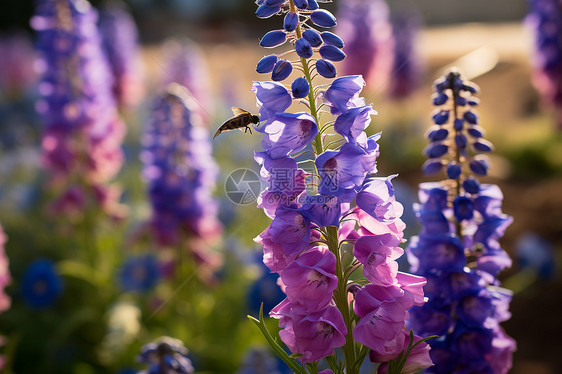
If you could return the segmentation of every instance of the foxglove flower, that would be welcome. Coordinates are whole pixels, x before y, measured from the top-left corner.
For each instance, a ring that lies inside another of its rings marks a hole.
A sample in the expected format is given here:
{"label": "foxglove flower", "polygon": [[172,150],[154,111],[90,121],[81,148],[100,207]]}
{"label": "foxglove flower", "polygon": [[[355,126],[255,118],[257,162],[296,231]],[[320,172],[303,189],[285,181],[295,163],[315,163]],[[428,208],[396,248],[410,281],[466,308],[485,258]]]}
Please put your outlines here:
{"label": "foxglove flower", "polygon": [[188,239],[191,253],[196,261],[214,267],[217,259],[209,254],[209,246],[220,234],[222,229],[217,217],[217,205],[211,195],[217,176],[217,167],[211,153],[208,132],[203,125],[197,110],[197,105],[180,84],[172,84],[165,93],[155,99],[149,123],[142,139],[143,149],[140,159],[144,162],[143,176],[147,180],[149,197],[152,207],[151,227],[159,246],[176,246]]}
{"label": "foxglove flower", "polygon": [[347,55],[343,68],[344,74],[361,74],[372,90],[379,90],[387,81],[391,75],[393,64],[393,56],[394,42],[388,7],[384,0],[348,0],[339,4],[338,15],[339,21],[337,31],[345,43],[344,51]]}
{"label": "foxglove flower", "polygon": [[76,211],[83,212],[88,204],[96,204],[111,215],[122,215],[122,209],[118,204],[119,194],[106,183],[117,174],[124,160],[120,145],[125,132],[124,124],[118,117],[116,106],[111,90],[113,80],[102,47],[96,24],[98,14],[87,1],[69,0],[40,0],[31,23],[37,34],[37,47],[40,53],[38,64],[42,78],[39,87],[40,99],[36,106],[44,124],[42,146],[44,163],[51,176],[51,181],[60,196],[53,204],[53,208],[61,207],[65,209],[69,206]]}
{"label": "foxglove flower", "polygon": [[558,0],[529,0],[530,10],[527,21],[534,34],[534,52],[532,64],[534,69],[533,78],[533,82],[536,88],[542,96],[545,102],[552,106],[555,111],[558,128],[562,130],[562,85],[562,3]]}
{"label": "foxglove flower", "polygon": [[140,371],[139,374],[190,374],[194,373],[194,369],[191,360],[187,357],[188,351],[180,340],[168,337],[161,337],[155,342],[144,345],[141,349],[141,353],[137,356],[136,361],[142,364],[148,365],[147,370]]}
{"label": "foxglove flower", "polygon": [[144,69],[141,58],[140,51],[138,44],[138,31],[134,20],[128,11],[125,4],[113,2],[104,6],[100,12],[99,27],[102,38],[102,44],[109,63],[114,78],[112,90],[119,105],[128,108],[136,106],[142,99],[144,95]]}
{"label": "foxglove flower", "polygon": [[[426,304],[410,309],[411,325],[416,333],[422,336],[439,335],[438,339],[429,340],[431,348],[430,355],[435,365],[426,371],[436,373],[465,372],[507,373],[511,365],[511,356],[516,344],[500,327],[500,323],[509,318],[508,306],[511,296],[508,290],[500,288],[496,276],[503,269],[511,265],[511,261],[498,242],[512,219],[501,211],[502,193],[496,185],[479,184],[475,176],[486,173],[487,169],[481,166],[488,163],[479,153],[489,151],[491,147],[482,148],[479,144],[491,144],[482,138],[483,130],[478,124],[478,115],[474,108],[478,102],[473,96],[478,89],[454,70],[436,81],[433,101],[437,108],[433,117],[435,124],[428,132],[430,144],[426,150],[426,156],[432,157],[423,170],[428,173],[443,170],[447,179],[441,182],[421,183],[419,193],[420,203],[414,206],[422,228],[418,236],[412,238],[407,249],[412,271],[427,278],[425,294],[430,299]],[[445,153],[430,151],[439,145],[448,147]]]}
{"label": "foxglove flower", "polygon": [[[424,278],[399,272],[396,260],[404,251],[397,246],[402,242],[404,225],[400,218],[403,208],[396,200],[390,178],[375,178],[379,134],[368,136],[365,132],[375,111],[360,95],[366,81],[359,75],[338,77],[334,62],[346,59],[343,39],[325,29],[336,25],[336,18],[313,1],[258,1],[258,17],[264,16],[266,7],[275,7],[271,14],[285,15],[284,27],[265,34],[261,41],[262,46],[288,49],[284,54],[285,58],[271,54],[261,59],[257,66],[258,73],[270,75],[271,81],[253,83],[262,124],[255,130],[263,134],[262,150],[253,155],[261,167],[260,175],[267,184],[257,203],[273,221],[255,240],[264,247],[263,261],[270,270],[280,275],[279,283],[287,297],[269,313],[279,321],[281,339],[301,363],[313,363],[332,355],[332,367],[322,373],[340,372],[344,365],[348,374],[357,373],[361,363],[354,363],[359,345],[364,352],[371,351],[371,360],[381,363],[396,360],[407,349],[405,325],[410,307],[424,304],[423,290]],[[416,335],[417,349],[409,362],[412,368],[420,369],[431,365],[426,343]],[[313,70],[325,78],[334,78],[322,92],[315,84]],[[296,113],[286,112],[292,103],[304,103],[309,110]],[[282,84],[290,76],[284,72],[289,63],[292,72],[303,72],[289,84]],[[335,349],[342,347],[346,362],[336,365]],[[351,273],[362,267],[363,276],[360,281],[350,280]],[[320,104],[334,117],[332,121],[320,116]],[[301,367],[287,356],[283,359],[294,371]],[[325,144],[328,134],[333,142]],[[350,203],[355,200],[358,206],[352,207]],[[278,69],[281,60],[285,65]]]}

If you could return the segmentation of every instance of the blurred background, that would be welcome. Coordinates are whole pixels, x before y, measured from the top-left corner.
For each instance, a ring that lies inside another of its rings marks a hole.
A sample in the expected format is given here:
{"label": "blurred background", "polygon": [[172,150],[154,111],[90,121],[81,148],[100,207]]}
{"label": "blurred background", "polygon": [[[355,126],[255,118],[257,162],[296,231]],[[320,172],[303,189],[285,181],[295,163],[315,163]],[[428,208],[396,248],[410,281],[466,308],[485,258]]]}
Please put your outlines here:
{"label": "blurred background", "polygon": [[[110,223],[101,224],[103,247],[118,254],[107,277],[93,289],[77,276],[83,269],[68,263],[60,269],[65,285],[61,297],[46,309],[29,307],[23,299],[21,284],[27,267],[35,258],[48,257],[60,262],[80,246],[43,213],[50,194],[44,191],[45,177],[39,162],[42,122],[34,107],[38,97],[34,44],[37,38],[29,23],[36,9],[33,1],[3,1],[0,16],[0,76],[0,142],[0,221],[9,240],[5,244],[12,281],[5,291],[12,298],[12,307],[0,315],[0,332],[7,338],[3,351],[14,373],[41,372],[29,362],[41,362],[48,372],[115,372],[135,367],[134,356],[141,345],[161,335],[176,335],[190,350],[193,364],[210,372],[235,373],[245,362],[269,362],[260,332],[246,320],[246,314],[256,315],[260,299],[269,298],[272,305],[279,299],[274,278],[269,278],[260,263],[261,252],[252,240],[268,225],[268,220],[254,204],[236,205],[225,196],[224,184],[229,174],[240,167],[260,172],[253,159],[253,150],[260,149],[258,136],[234,132],[222,135],[212,143],[219,174],[213,198],[218,202],[219,220],[225,231],[212,247],[223,255],[223,264],[214,268],[215,286],[199,280],[182,293],[197,300],[188,312],[177,312],[186,306],[165,307],[176,286],[155,285],[147,291],[129,293],[117,280],[128,255],[144,253],[155,244],[136,240],[150,216],[146,179],[141,178],[140,140],[149,123],[154,99],[162,90],[161,81],[174,81],[177,76],[167,65],[175,43],[186,46],[184,53],[198,60],[199,67],[191,75],[203,80],[203,97],[196,105],[212,134],[231,114],[231,105],[257,112],[251,81],[265,79],[254,71],[258,59],[270,53],[257,45],[264,32],[281,26],[280,18],[262,20],[255,17],[255,2],[227,0],[128,0],[126,4],[138,28],[144,92],[133,105],[119,109],[128,131],[123,144],[125,165],[114,179],[123,191],[120,202],[128,207],[129,214],[117,227]],[[424,132],[431,126],[431,84],[448,66],[457,65],[479,86],[481,124],[495,148],[487,182],[498,184],[504,193],[503,211],[515,219],[500,243],[513,259],[513,267],[499,276],[505,287],[515,291],[511,306],[512,318],[502,325],[517,342],[512,373],[555,374],[562,366],[561,320],[557,317],[562,309],[560,264],[562,260],[562,127],[557,122],[561,103],[541,95],[541,80],[537,78],[533,23],[528,20],[529,4],[526,0],[465,1],[449,0],[388,1],[391,15],[406,11],[415,15],[416,23],[412,50],[417,79],[404,93],[392,94],[391,88],[396,70],[377,80],[375,73],[362,93],[378,112],[368,132],[383,132],[378,163],[379,175],[400,174],[396,180],[397,196],[405,206],[406,238],[420,230],[410,205],[417,200],[417,183],[434,179],[422,175]],[[342,0],[336,0],[325,7],[337,15]],[[23,55],[15,71],[7,56]],[[7,49],[14,37],[21,48]],[[269,372],[285,370],[275,362]],[[119,313],[124,313],[127,323],[119,325]],[[97,8],[103,1],[90,1]],[[559,57],[557,68],[562,71],[562,61]],[[119,327],[107,327],[113,320]]]}

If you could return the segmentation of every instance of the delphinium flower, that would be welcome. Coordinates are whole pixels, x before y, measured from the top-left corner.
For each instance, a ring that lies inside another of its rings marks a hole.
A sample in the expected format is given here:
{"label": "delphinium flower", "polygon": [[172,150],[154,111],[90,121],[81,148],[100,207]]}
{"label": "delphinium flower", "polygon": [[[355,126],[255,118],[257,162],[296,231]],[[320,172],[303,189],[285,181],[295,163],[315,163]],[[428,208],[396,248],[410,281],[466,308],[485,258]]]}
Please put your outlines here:
{"label": "delphinium flower", "polygon": [[433,117],[434,124],[427,133],[430,143],[424,152],[428,159],[423,168],[425,173],[435,173],[443,169],[447,178],[440,182],[428,182],[420,184],[419,193],[420,204],[415,207],[422,228],[418,236],[412,238],[408,247],[408,257],[414,273],[425,277],[427,281],[424,291],[429,300],[426,304],[410,309],[411,325],[416,333],[422,336],[435,335],[440,337],[429,341],[432,348],[430,354],[435,365],[427,370],[436,373],[506,373],[511,365],[511,356],[516,344],[503,330],[499,323],[511,317],[508,311],[510,292],[499,287],[497,276],[501,270],[511,265],[511,261],[498,242],[512,218],[501,212],[502,193],[498,186],[479,183],[477,177],[486,175],[489,167],[487,156],[482,154],[492,150],[492,144],[484,139],[484,130],[479,125],[479,116],[474,108],[479,102],[473,95],[477,92],[477,87],[464,79],[459,72],[452,70],[436,81],[433,103],[436,107]]}
{"label": "delphinium flower", "polygon": [[562,2],[559,0],[529,0],[530,6],[530,11],[527,20],[534,34],[533,77],[533,83],[546,102],[553,107],[555,111],[558,128],[562,130],[562,12]]}
{"label": "delphinium flower", "polygon": [[344,52],[348,55],[343,65],[343,74],[361,74],[364,78],[371,90],[378,90],[384,87],[391,76],[393,65],[393,51],[395,43],[390,18],[388,6],[384,0],[348,0],[338,3],[338,33],[345,42]]}
{"label": "delphinium flower", "polygon": [[102,50],[96,24],[97,13],[86,0],[39,0],[36,13],[31,22],[37,33],[37,44],[41,57],[37,64],[42,77],[39,86],[40,99],[36,106],[44,124],[42,145],[44,163],[51,177],[51,183],[59,196],[52,206],[54,210],[81,216],[86,209],[99,208],[112,215],[122,215],[122,210],[118,204],[119,193],[115,187],[106,183],[119,172],[123,157],[120,144],[125,132],[124,125],[118,116],[114,99],[111,90],[112,79],[107,62]]}
{"label": "delphinium flower", "polygon": [[137,374],[192,374],[194,371],[191,361],[187,356],[188,351],[180,340],[168,337],[161,337],[156,342],[147,344],[142,347],[140,355],[137,358],[137,362],[148,365],[148,369],[140,371]]}
{"label": "delphinium flower", "polygon": [[[285,52],[267,55],[258,62],[257,72],[271,75],[271,81],[254,83],[261,123],[256,130],[263,134],[263,150],[254,154],[261,167],[261,176],[267,184],[258,201],[259,205],[273,221],[255,240],[263,246],[265,263],[271,271],[280,274],[281,285],[287,297],[269,313],[279,321],[281,339],[304,366],[291,359],[273,342],[274,349],[296,373],[315,372],[317,362],[325,357],[333,372],[357,373],[368,354],[373,362],[384,363],[378,368],[382,372],[412,372],[430,365],[427,344],[404,329],[409,307],[424,304],[423,289],[425,278],[399,272],[396,260],[404,251],[398,247],[403,238],[402,205],[396,201],[391,181],[394,176],[375,178],[379,133],[368,137],[365,131],[376,111],[359,96],[365,82],[361,76],[338,77],[334,63],[346,59],[341,38],[327,29],[336,25],[336,18],[329,12],[320,8],[315,0],[258,1],[257,16],[264,19],[276,14],[284,15],[283,28],[268,32],[261,40],[260,45],[267,48],[288,45]],[[293,103],[303,105],[305,111],[295,113],[285,112]],[[272,343],[263,321],[254,320]],[[342,347],[344,360],[339,362],[335,349]],[[319,76],[332,80],[329,84],[318,85]],[[285,83],[293,71],[300,73],[289,83]]]}
{"label": "delphinium flower", "polygon": [[142,139],[143,149],[141,156],[144,166],[143,174],[148,183],[148,193],[152,208],[152,215],[150,225],[159,247],[176,247],[184,245],[188,247],[195,262],[209,265],[209,271],[216,266],[218,258],[209,252],[211,244],[220,235],[222,228],[217,218],[217,205],[211,195],[216,181],[218,170],[212,155],[208,132],[202,124],[201,119],[197,111],[198,106],[182,85],[172,84],[165,93],[156,98],[148,125]]}
{"label": "delphinium flower", "polygon": [[388,91],[391,98],[399,99],[407,97],[419,87],[423,76],[421,58],[416,48],[416,39],[419,33],[421,23],[420,16],[412,10],[401,9],[393,13],[391,17],[392,26],[394,41],[394,54],[392,71],[392,75],[390,78]]}
{"label": "delphinium flower", "polygon": [[53,304],[63,291],[63,282],[54,262],[50,260],[41,258],[36,260],[29,265],[26,270],[21,281],[21,294],[24,301],[30,306],[36,308],[44,308]]}
{"label": "delphinium flower", "polygon": [[99,27],[104,51],[108,59],[114,80],[112,90],[120,106],[127,108],[135,107],[142,99],[144,94],[144,69],[142,63],[138,41],[138,31],[134,20],[130,14],[124,3],[112,1],[104,5],[100,12]]}

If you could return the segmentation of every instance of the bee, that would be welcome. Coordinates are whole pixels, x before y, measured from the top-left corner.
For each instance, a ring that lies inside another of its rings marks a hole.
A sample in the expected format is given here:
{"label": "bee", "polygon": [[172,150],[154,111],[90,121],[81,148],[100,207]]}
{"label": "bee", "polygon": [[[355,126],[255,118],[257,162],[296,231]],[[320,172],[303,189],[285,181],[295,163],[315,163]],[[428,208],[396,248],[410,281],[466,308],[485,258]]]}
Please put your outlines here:
{"label": "bee", "polygon": [[260,121],[259,117],[243,109],[235,107],[232,107],[232,109],[234,116],[222,124],[216,132],[213,139],[217,137],[221,132],[226,131],[245,128],[244,132],[251,131],[250,124],[258,124]]}

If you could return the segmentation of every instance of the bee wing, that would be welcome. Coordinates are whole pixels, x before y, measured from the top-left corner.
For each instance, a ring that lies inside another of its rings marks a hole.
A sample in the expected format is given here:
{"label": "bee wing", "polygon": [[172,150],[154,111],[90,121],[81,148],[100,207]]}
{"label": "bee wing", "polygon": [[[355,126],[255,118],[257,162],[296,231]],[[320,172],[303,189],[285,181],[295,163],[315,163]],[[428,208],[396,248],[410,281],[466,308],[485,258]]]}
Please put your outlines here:
{"label": "bee wing", "polygon": [[243,109],[237,107],[233,107],[231,108],[234,115],[237,116],[243,114],[249,113],[249,112]]}
{"label": "bee wing", "polygon": [[214,140],[223,130],[223,127],[225,126],[220,126],[222,127],[219,127],[213,137]]}

